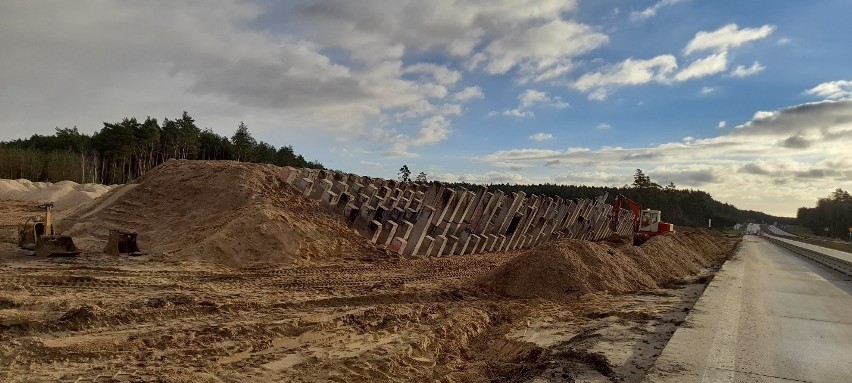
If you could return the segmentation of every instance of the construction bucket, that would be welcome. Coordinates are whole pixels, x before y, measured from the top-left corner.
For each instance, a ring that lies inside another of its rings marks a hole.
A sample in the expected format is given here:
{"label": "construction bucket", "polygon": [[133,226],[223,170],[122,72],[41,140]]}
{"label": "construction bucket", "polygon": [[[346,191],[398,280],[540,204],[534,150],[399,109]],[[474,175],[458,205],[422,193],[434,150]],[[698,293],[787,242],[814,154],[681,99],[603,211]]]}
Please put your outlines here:
{"label": "construction bucket", "polygon": [[39,236],[39,240],[36,244],[35,249],[36,256],[41,257],[71,257],[79,255],[82,251],[77,248],[70,236],[48,235]]}
{"label": "construction bucket", "polygon": [[131,232],[126,232],[118,230],[110,230],[108,241],[104,249],[104,253],[117,256],[121,254],[134,255],[141,255],[137,243],[137,233]]}

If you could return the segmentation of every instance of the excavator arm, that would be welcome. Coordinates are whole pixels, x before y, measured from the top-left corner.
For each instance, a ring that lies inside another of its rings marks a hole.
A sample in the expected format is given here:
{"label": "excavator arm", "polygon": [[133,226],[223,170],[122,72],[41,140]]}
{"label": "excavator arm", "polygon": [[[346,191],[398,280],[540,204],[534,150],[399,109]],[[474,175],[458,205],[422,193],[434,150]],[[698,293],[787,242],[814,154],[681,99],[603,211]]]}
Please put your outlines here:
{"label": "excavator arm", "polygon": [[633,212],[633,232],[637,232],[639,227],[640,211],[640,206],[636,203],[628,198],[620,194],[617,194],[613,203],[613,212],[611,215],[611,221],[610,226],[614,231],[618,224],[622,205],[626,205]]}

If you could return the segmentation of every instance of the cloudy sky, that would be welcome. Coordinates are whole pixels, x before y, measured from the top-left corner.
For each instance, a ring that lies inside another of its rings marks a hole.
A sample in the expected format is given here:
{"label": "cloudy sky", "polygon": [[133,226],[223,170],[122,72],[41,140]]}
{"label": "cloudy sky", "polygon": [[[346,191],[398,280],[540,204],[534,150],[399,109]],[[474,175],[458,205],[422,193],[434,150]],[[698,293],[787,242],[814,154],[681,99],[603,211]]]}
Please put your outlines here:
{"label": "cloudy sky", "polygon": [[700,1],[696,0],[435,0],[193,1],[0,1],[0,140],[52,133],[55,127],[76,126],[84,132],[95,132],[103,123],[131,116],[175,117],[187,109],[200,125],[229,136],[243,120],[256,137],[277,146],[293,145],[296,151],[333,169],[392,178],[403,163],[436,179],[456,181],[620,185],[631,183],[633,170],[640,167],[657,183],[702,189],[738,207],[789,216],[836,188],[852,189],[852,54],[850,47],[852,3],[846,0]]}

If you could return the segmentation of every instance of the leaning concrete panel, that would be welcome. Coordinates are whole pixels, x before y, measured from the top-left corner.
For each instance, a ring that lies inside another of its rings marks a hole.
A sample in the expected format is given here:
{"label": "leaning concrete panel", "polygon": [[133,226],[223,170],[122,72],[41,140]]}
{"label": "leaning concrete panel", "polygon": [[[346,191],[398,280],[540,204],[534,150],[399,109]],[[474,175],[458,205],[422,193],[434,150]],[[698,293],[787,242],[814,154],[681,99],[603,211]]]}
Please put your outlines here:
{"label": "leaning concrete panel", "polygon": [[403,254],[407,256],[412,256],[416,255],[422,243],[431,222],[432,217],[436,210],[430,206],[424,206],[420,211],[417,217],[415,225],[408,239],[408,244],[404,250]]}
{"label": "leaning concrete panel", "polygon": [[398,226],[396,222],[388,220],[384,222],[382,226],[382,230],[376,242],[377,244],[386,246],[389,245],[396,233]]}
{"label": "leaning concrete panel", "polygon": [[525,193],[521,192],[515,192],[503,203],[495,225],[496,233],[505,234],[508,227],[512,219],[525,201]]}

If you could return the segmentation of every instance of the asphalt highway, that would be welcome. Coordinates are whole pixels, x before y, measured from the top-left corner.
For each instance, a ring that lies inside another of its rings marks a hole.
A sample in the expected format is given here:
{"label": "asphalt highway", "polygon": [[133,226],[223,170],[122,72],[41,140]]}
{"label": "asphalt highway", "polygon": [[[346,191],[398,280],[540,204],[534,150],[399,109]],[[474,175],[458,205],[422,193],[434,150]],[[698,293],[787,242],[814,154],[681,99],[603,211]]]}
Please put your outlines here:
{"label": "asphalt highway", "polygon": [[741,248],[718,272],[683,324],[675,333],[645,378],[647,382],[852,382],[852,277],[842,274],[755,236],[745,236]]}

